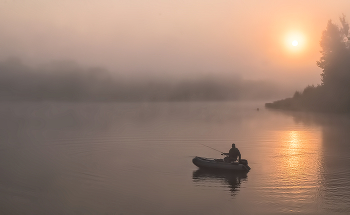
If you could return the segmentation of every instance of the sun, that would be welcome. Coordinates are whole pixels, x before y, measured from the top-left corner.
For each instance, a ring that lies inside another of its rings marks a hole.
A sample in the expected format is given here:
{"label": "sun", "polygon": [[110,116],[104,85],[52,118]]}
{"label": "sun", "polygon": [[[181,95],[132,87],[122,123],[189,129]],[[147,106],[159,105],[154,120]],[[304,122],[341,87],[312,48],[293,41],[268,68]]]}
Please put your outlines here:
{"label": "sun", "polygon": [[292,30],[285,32],[285,34],[281,41],[283,44],[284,49],[290,54],[294,56],[302,56],[301,54],[306,50],[307,46],[307,38],[305,34],[301,31],[295,30]]}

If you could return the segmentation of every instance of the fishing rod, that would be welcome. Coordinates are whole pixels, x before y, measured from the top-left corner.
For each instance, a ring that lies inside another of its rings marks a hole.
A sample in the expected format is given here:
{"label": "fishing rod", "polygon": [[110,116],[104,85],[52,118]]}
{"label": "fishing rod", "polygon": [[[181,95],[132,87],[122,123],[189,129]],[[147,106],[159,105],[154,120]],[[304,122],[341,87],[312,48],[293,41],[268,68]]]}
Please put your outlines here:
{"label": "fishing rod", "polygon": [[225,153],[213,148],[206,145],[199,143],[202,145],[214,150],[219,152],[223,154],[225,154]]}

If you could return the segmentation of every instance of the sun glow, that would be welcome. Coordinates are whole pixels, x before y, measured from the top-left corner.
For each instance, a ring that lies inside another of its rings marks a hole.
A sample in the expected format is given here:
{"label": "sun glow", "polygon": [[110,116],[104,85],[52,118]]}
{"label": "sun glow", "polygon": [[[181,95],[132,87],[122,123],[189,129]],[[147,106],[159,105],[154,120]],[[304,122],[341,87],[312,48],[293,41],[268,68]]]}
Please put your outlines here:
{"label": "sun glow", "polygon": [[294,54],[302,52],[306,47],[306,38],[302,33],[296,32],[288,32],[285,37],[284,40],[284,45],[287,50],[291,53],[295,53]]}

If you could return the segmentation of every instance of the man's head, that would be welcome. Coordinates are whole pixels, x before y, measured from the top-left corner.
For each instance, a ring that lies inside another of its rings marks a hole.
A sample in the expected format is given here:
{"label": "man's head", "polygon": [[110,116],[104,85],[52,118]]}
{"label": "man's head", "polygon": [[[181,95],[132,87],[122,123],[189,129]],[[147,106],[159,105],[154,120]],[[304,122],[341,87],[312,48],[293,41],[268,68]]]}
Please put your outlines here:
{"label": "man's head", "polygon": [[235,148],[235,144],[233,142],[232,144],[232,148]]}

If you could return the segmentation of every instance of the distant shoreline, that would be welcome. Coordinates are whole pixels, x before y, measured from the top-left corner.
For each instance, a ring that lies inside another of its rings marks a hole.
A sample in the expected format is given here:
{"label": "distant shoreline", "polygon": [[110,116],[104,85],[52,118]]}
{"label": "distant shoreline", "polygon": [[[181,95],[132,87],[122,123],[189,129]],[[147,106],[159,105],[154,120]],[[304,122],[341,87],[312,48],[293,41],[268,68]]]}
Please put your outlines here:
{"label": "distant shoreline", "polygon": [[323,86],[311,87],[310,86],[305,89],[303,93],[296,92],[294,96],[290,98],[287,98],[268,103],[265,103],[265,107],[269,109],[276,109],[290,111],[317,112],[332,113],[350,113],[350,98],[347,93],[342,92],[332,91],[327,88]]}

